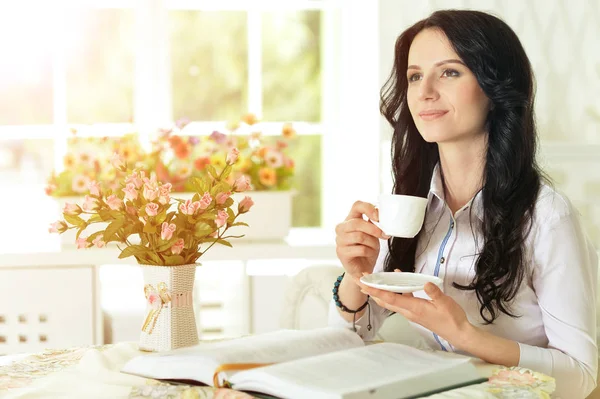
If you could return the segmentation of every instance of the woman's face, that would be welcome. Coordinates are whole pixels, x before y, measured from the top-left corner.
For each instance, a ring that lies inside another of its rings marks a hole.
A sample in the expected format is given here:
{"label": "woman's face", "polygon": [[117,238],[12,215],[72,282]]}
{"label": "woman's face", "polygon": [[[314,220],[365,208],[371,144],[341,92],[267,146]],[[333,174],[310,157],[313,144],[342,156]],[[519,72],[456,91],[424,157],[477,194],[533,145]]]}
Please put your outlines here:
{"label": "woman's face", "polygon": [[469,140],[485,133],[485,124],[490,102],[480,87],[474,75],[466,66],[452,48],[450,43],[442,31],[435,29],[424,29],[414,39],[409,50],[407,76],[408,82],[407,97],[408,105],[415,124],[421,135],[427,142],[446,143]]}

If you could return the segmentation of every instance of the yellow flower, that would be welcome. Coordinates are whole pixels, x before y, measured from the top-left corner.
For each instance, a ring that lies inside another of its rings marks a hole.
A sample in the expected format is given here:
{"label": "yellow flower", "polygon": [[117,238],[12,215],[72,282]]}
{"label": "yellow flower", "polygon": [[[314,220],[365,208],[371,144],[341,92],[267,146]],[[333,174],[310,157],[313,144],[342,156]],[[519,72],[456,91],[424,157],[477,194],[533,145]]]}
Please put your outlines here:
{"label": "yellow flower", "polygon": [[277,184],[277,178],[275,170],[271,168],[266,167],[259,169],[259,179],[260,183],[266,186],[271,187]]}
{"label": "yellow flower", "polygon": [[75,163],[75,160],[73,156],[69,154],[67,154],[66,156],[65,154],[63,161],[65,169],[68,170],[74,167]]}
{"label": "yellow flower", "polygon": [[77,193],[84,193],[88,191],[88,186],[91,180],[86,176],[84,175],[77,175],[73,178],[72,185],[72,190]]}
{"label": "yellow flower", "polygon": [[242,121],[249,125],[253,125],[257,123],[258,121],[258,120],[257,116],[251,113],[248,113],[242,117]]}
{"label": "yellow flower", "polygon": [[283,126],[282,130],[282,134],[286,139],[290,139],[295,137],[296,136],[296,132],[291,123],[285,123]]}

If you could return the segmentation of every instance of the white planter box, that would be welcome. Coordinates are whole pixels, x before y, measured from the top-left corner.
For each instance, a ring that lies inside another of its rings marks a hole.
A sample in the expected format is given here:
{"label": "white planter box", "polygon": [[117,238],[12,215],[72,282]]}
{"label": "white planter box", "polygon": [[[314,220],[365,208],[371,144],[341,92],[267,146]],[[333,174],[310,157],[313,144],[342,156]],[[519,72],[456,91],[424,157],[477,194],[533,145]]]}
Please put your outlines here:
{"label": "white planter box", "polygon": [[[295,191],[250,191],[243,193],[235,193],[232,197],[235,203],[234,208],[237,213],[237,204],[246,196],[251,197],[254,202],[254,205],[249,212],[238,217],[236,221],[248,223],[249,227],[241,226],[231,227],[225,235],[244,235],[244,237],[235,239],[232,243],[239,240],[248,241],[256,241],[283,240],[289,233],[291,225],[292,211],[292,199]],[[194,193],[187,192],[171,193],[172,197],[185,200],[193,198]]]}

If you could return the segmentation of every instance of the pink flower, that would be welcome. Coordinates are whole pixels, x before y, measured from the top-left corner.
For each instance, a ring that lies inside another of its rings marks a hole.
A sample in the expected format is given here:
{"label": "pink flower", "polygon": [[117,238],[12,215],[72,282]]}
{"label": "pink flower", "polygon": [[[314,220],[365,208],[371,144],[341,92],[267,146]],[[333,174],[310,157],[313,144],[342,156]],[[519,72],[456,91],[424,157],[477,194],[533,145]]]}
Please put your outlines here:
{"label": "pink flower", "polygon": [[159,203],[160,203],[164,205],[168,204],[170,201],[170,194],[172,187],[171,183],[167,183],[162,185],[159,187]]}
{"label": "pink flower", "polygon": [[83,249],[87,248],[91,246],[91,243],[88,242],[86,236],[81,236],[80,234],[80,236],[76,241],[76,245],[77,249]]}
{"label": "pink flower", "polygon": [[106,246],[106,244],[103,240],[103,235],[99,235],[92,241],[93,245],[94,245],[99,248],[102,248]]}
{"label": "pink flower", "polygon": [[138,189],[143,186],[143,183],[142,178],[137,174],[139,173],[133,173],[127,177],[125,181],[127,185],[128,184],[133,184],[137,190]]}
{"label": "pink flower", "polygon": [[238,177],[234,183],[233,187],[235,192],[243,192],[248,190],[251,188],[250,181],[249,177],[247,175],[243,175],[239,177]]}
{"label": "pink flower", "polygon": [[97,210],[99,206],[98,201],[94,198],[93,198],[88,195],[86,195],[84,199],[84,202],[82,208],[86,211],[92,211]]}
{"label": "pink flower", "polygon": [[210,204],[211,204],[212,200],[210,193],[206,192],[205,192],[203,196],[200,200],[199,205],[200,209],[207,209]]}
{"label": "pink flower", "polygon": [[217,194],[216,199],[216,203],[220,205],[224,204],[231,194],[230,192],[223,192],[225,193],[221,193]]}
{"label": "pink flower", "polygon": [[132,183],[128,183],[124,189],[122,190],[125,194],[125,199],[132,201],[138,198],[138,191],[137,193],[136,186]]}
{"label": "pink flower", "polygon": [[183,214],[190,215],[194,215],[200,207],[200,202],[198,201],[193,202],[189,198],[186,202],[180,205],[180,210]]}
{"label": "pink flower", "polygon": [[59,220],[51,224],[48,230],[50,234],[51,233],[62,233],[68,229],[68,228],[67,224],[63,221]]}
{"label": "pink flower", "polygon": [[159,208],[158,204],[154,203],[150,203],[148,204],[147,204],[145,209],[148,216],[156,216],[158,213]]}
{"label": "pink flower", "polygon": [[238,212],[241,213],[245,213],[249,211],[254,204],[253,200],[249,196],[245,196],[240,202],[238,206]]}
{"label": "pink flower", "polygon": [[171,250],[172,254],[177,255],[181,253],[183,251],[184,247],[184,240],[181,238],[175,242],[171,248]]}
{"label": "pink flower", "polygon": [[77,215],[81,214],[82,211],[80,207],[76,204],[66,203],[63,209],[63,213],[65,214],[72,215]]}
{"label": "pink flower", "polygon": [[234,164],[237,160],[239,155],[239,150],[236,148],[232,148],[229,152],[226,159],[226,163],[230,165]]}
{"label": "pink flower", "polygon": [[53,184],[48,184],[45,188],[45,193],[50,196],[57,188],[57,186]]}
{"label": "pink flower", "polygon": [[219,228],[225,225],[227,221],[228,215],[224,210],[219,210],[216,218],[215,221],[217,228]]}
{"label": "pink flower", "polygon": [[279,151],[270,149],[266,151],[264,158],[267,166],[275,169],[280,167],[283,166],[284,162],[283,154]]}
{"label": "pink flower", "polygon": [[123,201],[115,195],[113,194],[106,198],[106,203],[112,211],[113,210],[117,210],[121,209],[123,205]]}
{"label": "pink flower", "polygon": [[146,200],[150,201],[154,201],[159,195],[159,190],[156,188],[152,187],[152,185],[147,183],[144,186],[143,191],[143,195]]}
{"label": "pink flower", "polygon": [[168,224],[167,222],[163,222],[162,226],[161,235],[161,239],[165,241],[167,241],[171,239],[176,228],[176,225],[172,223]]}
{"label": "pink flower", "polygon": [[115,152],[115,153],[112,154],[110,158],[110,163],[117,169],[122,169],[126,166],[125,165],[122,159],[119,155],[119,154]]}
{"label": "pink flower", "polygon": [[161,299],[158,293],[154,292],[152,292],[148,295],[147,300],[148,303],[152,308],[157,309],[161,307],[162,303]]}
{"label": "pink flower", "polygon": [[98,196],[102,195],[101,194],[101,188],[99,183],[95,181],[91,181],[88,185],[88,189],[89,189],[91,195]]}

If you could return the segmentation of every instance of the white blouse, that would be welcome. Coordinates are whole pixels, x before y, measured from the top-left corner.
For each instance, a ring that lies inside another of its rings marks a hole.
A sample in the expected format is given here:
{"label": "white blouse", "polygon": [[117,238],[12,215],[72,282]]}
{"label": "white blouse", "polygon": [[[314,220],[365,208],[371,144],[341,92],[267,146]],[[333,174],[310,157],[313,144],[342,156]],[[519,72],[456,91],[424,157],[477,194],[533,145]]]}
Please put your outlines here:
{"label": "white blouse", "polygon": [[[542,185],[535,207],[532,229],[526,241],[524,258],[528,260],[526,273],[522,285],[512,303],[511,312],[521,316],[515,319],[503,313],[490,325],[486,325],[479,312],[480,305],[474,291],[462,291],[453,287],[452,282],[467,286],[474,277],[475,254],[482,248],[481,225],[483,214],[481,192],[453,215],[445,203],[439,167],[435,168],[432,180],[424,225],[425,233],[420,235],[416,253],[415,272],[438,276],[443,279],[443,292],[450,296],[464,309],[470,322],[483,330],[519,343],[520,351],[519,366],[550,375],[556,379],[558,398],[585,398],[596,386],[598,355],[596,336],[596,303],[598,258],[595,250],[581,227],[577,213],[566,197],[546,185]],[[368,321],[366,314],[356,321],[357,332],[366,340],[373,339],[379,328],[391,312],[370,300],[372,331],[366,329]],[[467,354],[456,349],[447,341],[416,323],[412,323],[430,348]],[[330,304],[329,325],[352,328],[352,324],[341,318],[332,299]],[[385,257],[388,251],[386,240],[381,242],[381,249],[374,271],[383,271]],[[414,295],[429,299],[421,290]]]}

